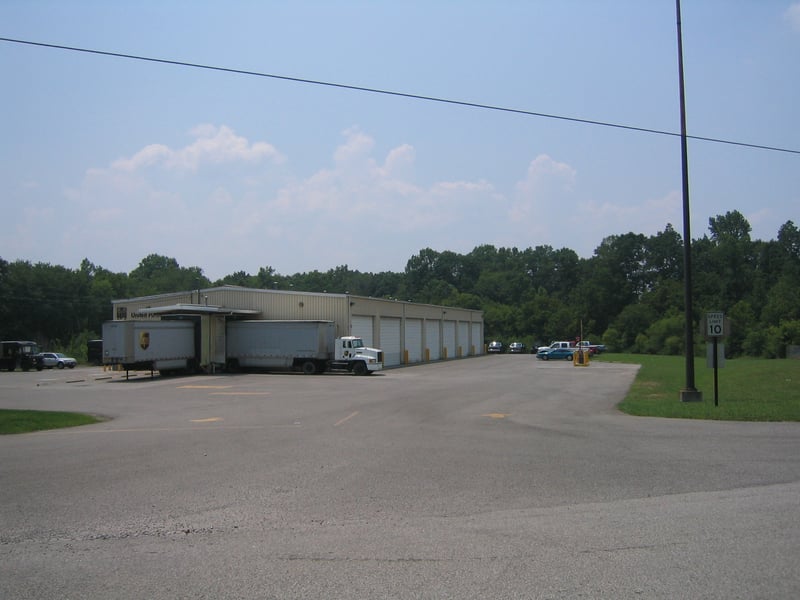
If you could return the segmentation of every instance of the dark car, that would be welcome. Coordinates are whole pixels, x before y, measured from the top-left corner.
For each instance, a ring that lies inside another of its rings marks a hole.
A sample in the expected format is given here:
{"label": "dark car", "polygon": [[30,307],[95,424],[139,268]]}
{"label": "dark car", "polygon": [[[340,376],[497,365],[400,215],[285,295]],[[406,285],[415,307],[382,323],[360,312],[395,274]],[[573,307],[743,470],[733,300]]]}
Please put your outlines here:
{"label": "dark car", "polygon": [[503,343],[499,341],[491,341],[488,346],[488,353],[503,353],[504,349]]}
{"label": "dark car", "polygon": [[525,353],[525,344],[520,342],[512,342],[508,349],[509,353]]}
{"label": "dark car", "polygon": [[24,372],[36,367],[37,371],[42,369],[42,364],[38,355],[39,348],[35,341],[2,341],[0,344],[0,369],[13,371],[20,367]]}
{"label": "dark car", "polygon": [[573,348],[554,348],[546,350],[543,350],[537,353],[537,358],[544,360],[556,360],[560,359],[573,361],[573,355],[576,348],[572,347]]}
{"label": "dark car", "polygon": [[102,339],[96,339],[87,341],[87,359],[90,364],[98,365],[102,365],[103,353],[103,348]]}

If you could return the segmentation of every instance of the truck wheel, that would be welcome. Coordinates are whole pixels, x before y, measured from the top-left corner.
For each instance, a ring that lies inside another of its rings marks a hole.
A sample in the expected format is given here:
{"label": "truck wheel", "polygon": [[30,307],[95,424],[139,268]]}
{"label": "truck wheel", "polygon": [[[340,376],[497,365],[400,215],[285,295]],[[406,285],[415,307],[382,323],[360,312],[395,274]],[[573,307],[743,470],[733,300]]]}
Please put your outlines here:
{"label": "truck wheel", "polygon": [[63,362],[59,362],[57,365],[58,369],[63,369],[64,367],[65,366]]}
{"label": "truck wheel", "polygon": [[354,364],[352,371],[356,375],[365,375],[368,371],[366,365],[363,361],[359,361]]}
{"label": "truck wheel", "polygon": [[316,364],[312,361],[307,361],[302,364],[302,373],[305,375],[313,375],[317,373],[317,368]]}

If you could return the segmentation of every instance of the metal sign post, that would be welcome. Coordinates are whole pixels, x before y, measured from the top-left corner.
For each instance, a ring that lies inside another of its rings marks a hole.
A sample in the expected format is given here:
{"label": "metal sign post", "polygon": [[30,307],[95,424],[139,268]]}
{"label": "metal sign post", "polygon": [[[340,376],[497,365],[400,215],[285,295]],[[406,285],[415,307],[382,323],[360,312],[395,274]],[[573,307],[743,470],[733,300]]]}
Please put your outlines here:
{"label": "metal sign post", "polygon": [[711,340],[712,344],[712,364],[713,368],[714,404],[716,408],[719,404],[718,381],[719,357],[718,347],[719,349],[719,339],[727,333],[726,321],[723,312],[708,312],[705,318],[705,332],[706,338]]}
{"label": "metal sign post", "polygon": [[713,375],[714,397],[714,404],[717,408],[719,404],[718,383],[718,337],[713,337]]}

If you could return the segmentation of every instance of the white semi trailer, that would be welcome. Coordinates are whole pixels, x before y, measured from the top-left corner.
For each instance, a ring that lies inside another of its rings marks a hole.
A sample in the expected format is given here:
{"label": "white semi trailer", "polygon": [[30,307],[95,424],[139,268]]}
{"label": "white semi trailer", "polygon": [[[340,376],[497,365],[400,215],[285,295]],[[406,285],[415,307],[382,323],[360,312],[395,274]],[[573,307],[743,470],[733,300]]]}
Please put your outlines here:
{"label": "white semi trailer", "polygon": [[244,320],[240,321],[229,321],[226,327],[226,365],[228,370],[235,371],[242,368],[253,368],[285,370],[298,370],[306,374],[322,373],[328,371],[344,371],[359,375],[367,374],[383,369],[383,354],[381,350],[364,346],[362,338],[355,336],[335,337],[335,325],[332,321],[298,320]]}
{"label": "white semi trailer", "polygon": [[196,323],[188,320],[129,320],[125,321],[108,321],[103,324],[103,365],[120,365],[126,370],[149,370],[167,374],[179,371],[193,371],[197,369],[197,362],[198,351],[196,343]]}

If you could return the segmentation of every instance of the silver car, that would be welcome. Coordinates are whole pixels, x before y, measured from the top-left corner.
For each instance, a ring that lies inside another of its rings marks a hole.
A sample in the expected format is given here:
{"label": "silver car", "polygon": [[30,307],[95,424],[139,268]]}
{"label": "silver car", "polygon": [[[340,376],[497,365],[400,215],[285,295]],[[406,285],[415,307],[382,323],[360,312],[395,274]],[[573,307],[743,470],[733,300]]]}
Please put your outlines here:
{"label": "silver car", "polygon": [[69,357],[62,353],[45,352],[40,354],[41,364],[46,368],[57,368],[62,369],[66,367],[72,369],[77,365],[77,361],[73,358]]}

